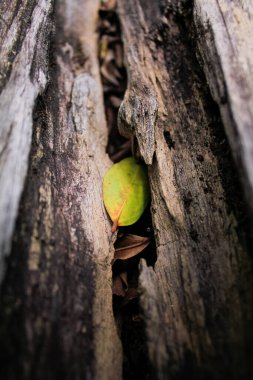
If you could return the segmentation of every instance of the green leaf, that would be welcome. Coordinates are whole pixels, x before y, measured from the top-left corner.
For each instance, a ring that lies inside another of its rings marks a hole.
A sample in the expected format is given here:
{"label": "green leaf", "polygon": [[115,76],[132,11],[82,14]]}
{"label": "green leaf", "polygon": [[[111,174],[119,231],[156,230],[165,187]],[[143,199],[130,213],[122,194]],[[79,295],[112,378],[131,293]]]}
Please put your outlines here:
{"label": "green leaf", "polygon": [[118,226],[127,226],[136,222],[142,214],[150,199],[150,195],[147,172],[146,167],[136,161],[133,157],[129,157],[112,166],[106,174],[103,181],[103,197],[105,206],[108,213],[113,222],[112,231],[115,232]]}

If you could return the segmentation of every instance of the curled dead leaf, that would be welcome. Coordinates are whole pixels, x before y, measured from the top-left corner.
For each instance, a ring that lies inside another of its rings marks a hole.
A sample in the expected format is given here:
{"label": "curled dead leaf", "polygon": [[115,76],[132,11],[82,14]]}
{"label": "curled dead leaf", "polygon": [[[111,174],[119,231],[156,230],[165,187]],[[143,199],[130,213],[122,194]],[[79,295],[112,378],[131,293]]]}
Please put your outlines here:
{"label": "curled dead leaf", "polygon": [[115,45],[115,60],[117,67],[123,67],[124,64],[123,59],[123,49],[122,44],[118,43],[116,44]]}
{"label": "curled dead leaf", "polygon": [[125,285],[126,291],[128,290],[128,285],[127,272],[123,272],[119,274],[120,277],[124,285]]}
{"label": "curled dead leaf", "polygon": [[106,10],[111,10],[115,9],[117,2],[117,0],[101,0],[101,9]]}
{"label": "curled dead leaf", "polygon": [[120,161],[131,153],[131,140],[127,140],[127,141],[123,143],[117,152],[112,155],[111,156],[111,160],[115,163],[116,163]]}
{"label": "curled dead leaf", "polygon": [[120,275],[118,275],[113,278],[112,292],[114,296],[115,295],[121,297],[125,297],[126,293],[126,289],[124,288],[124,284]]}
{"label": "curled dead leaf", "polygon": [[130,300],[134,299],[138,297],[138,290],[135,288],[129,288],[126,293],[125,299],[127,300],[125,301],[132,301]]}
{"label": "curled dead leaf", "polygon": [[115,96],[111,95],[113,96],[110,96],[110,101],[112,105],[116,108],[119,108],[122,102],[122,98]]}
{"label": "curled dead leaf", "polygon": [[149,237],[145,237],[132,234],[127,234],[120,238],[118,239],[115,244],[115,253],[113,263],[118,259],[121,260],[125,260],[135,256],[141,252],[148,246],[150,242],[150,238]]}
{"label": "curled dead leaf", "polygon": [[122,305],[123,307],[125,306],[131,301],[135,299],[139,296],[137,288],[133,288],[133,287],[127,290],[125,295],[124,298]]}
{"label": "curled dead leaf", "polygon": [[116,67],[110,62],[104,62],[101,67],[101,69],[100,69],[103,76],[107,81],[115,85],[116,86],[120,85],[119,84],[118,80],[115,78],[118,77],[118,79],[120,75]]}
{"label": "curled dead leaf", "polygon": [[132,315],[132,321],[135,322],[141,322],[142,319],[140,315],[136,314],[137,315]]}

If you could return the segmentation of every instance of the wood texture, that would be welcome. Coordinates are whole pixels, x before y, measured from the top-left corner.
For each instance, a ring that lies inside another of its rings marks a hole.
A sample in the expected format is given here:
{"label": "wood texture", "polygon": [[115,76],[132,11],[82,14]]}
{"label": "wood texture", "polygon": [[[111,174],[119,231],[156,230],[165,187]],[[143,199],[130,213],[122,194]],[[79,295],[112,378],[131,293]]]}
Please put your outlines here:
{"label": "wood texture", "polygon": [[[8,119],[10,125],[14,124],[20,131],[12,130],[13,138],[22,140],[13,147],[12,156],[7,146],[6,151],[10,164],[2,160],[5,172],[2,178],[5,192],[9,191],[6,186],[15,187],[16,197],[11,216],[12,229],[3,235],[8,248],[17,210],[17,203],[22,189],[33,126],[33,140],[28,173],[9,265],[2,291],[1,306],[1,340],[5,346],[1,348],[2,372],[5,379],[81,379],[121,379],[122,353],[112,313],[111,262],[113,255],[113,243],[110,223],[102,202],[102,178],[111,164],[105,152],[107,141],[107,132],[97,56],[97,22],[99,1],[56,1],[54,15],[54,31],[48,38],[51,43],[49,59],[49,76],[44,75],[39,97],[30,76],[38,72],[42,75],[42,68],[34,66],[33,58],[43,53],[34,32],[31,37],[33,45],[29,46],[29,53],[20,51],[27,60],[23,63],[24,67],[14,66],[9,77],[18,76],[13,87],[10,82],[6,82],[2,94],[5,103],[4,110],[9,110]],[[18,188],[16,184],[16,173],[13,169],[19,160],[24,167]],[[41,13],[32,13],[31,27],[41,28]],[[13,203],[14,199],[3,196],[3,200]],[[38,2],[37,6],[43,13],[43,2]],[[5,214],[1,216],[3,223],[9,222]],[[47,35],[40,29],[45,45]],[[21,154],[18,145],[23,149],[21,142],[25,147],[25,152]],[[13,100],[19,111],[12,109]],[[29,130],[22,132],[22,125]],[[6,92],[12,92],[7,97]]]}
{"label": "wood texture", "polygon": [[194,21],[197,28],[198,42],[198,46],[203,62],[204,70],[213,96],[215,100],[219,105],[221,114],[234,157],[242,179],[251,213],[253,215],[253,102],[253,44],[252,40],[253,32],[253,3],[249,0],[244,1],[210,0],[204,2],[200,0],[195,2],[194,7]]}
{"label": "wood texture", "polygon": [[[138,141],[142,157],[149,166],[152,200],[152,214],[156,237],[158,259],[153,269],[142,262],[140,270],[141,304],[143,309],[149,355],[154,371],[154,378],[161,379],[198,378],[223,379],[229,376],[234,379],[248,378],[252,371],[251,361],[252,343],[252,289],[251,262],[240,235],[237,216],[243,196],[234,180],[230,154],[222,130],[218,109],[211,99],[198,63],[196,59],[196,50],[192,38],[194,30],[189,2],[145,2],[136,0],[128,1],[120,0],[118,4],[123,31],[123,37],[128,75],[128,88],[119,113],[120,129],[124,135],[134,134]],[[217,81],[222,80],[218,73],[212,73]]]}
{"label": "wood texture", "polygon": [[1,121],[0,138],[0,281],[2,280],[4,263],[3,259],[10,251],[12,237],[20,199],[28,166],[28,157],[31,145],[32,125],[32,113],[35,101],[39,93],[43,91],[47,82],[47,61],[46,57],[48,45],[47,41],[51,30],[50,15],[52,8],[52,1],[26,1],[21,4],[17,1],[11,1],[1,2],[0,9],[1,16],[0,47],[1,51],[0,66],[0,117]]}

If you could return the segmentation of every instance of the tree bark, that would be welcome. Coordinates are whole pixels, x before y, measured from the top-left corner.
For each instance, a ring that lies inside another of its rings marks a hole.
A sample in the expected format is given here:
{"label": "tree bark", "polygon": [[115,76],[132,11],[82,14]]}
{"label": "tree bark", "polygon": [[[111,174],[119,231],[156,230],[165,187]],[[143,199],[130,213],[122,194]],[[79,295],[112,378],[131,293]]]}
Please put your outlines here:
{"label": "tree bark", "polygon": [[[122,1],[118,3],[123,32],[128,80],[128,88],[119,113],[120,130],[124,135],[134,134],[138,142],[141,154],[149,168],[152,197],[152,214],[155,231],[158,257],[154,269],[146,266],[145,261],[140,264],[141,301],[146,329],[149,358],[153,366],[154,376],[159,379],[190,377],[223,379],[228,377],[236,379],[248,378],[252,371],[251,361],[252,345],[252,293],[251,262],[242,239],[238,235],[238,208],[242,194],[237,192],[232,163],[223,134],[219,111],[211,99],[194,52],[198,50],[192,35],[196,38],[197,46],[209,40],[196,27],[196,22],[204,27],[206,20],[200,13],[201,6],[196,1],[193,11],[187,2],[169,2],[162,7],[164,2]],[[251,83],[245,88],[237,82],[241,90],[239,94],[232,89],[233,82],[219,72],[212,71],[208,78],[214,82],[227,84],[227,103],[218,99],[223,120],[235,155],[243,162],[248,148],[252,153],[250,136],[252,132],[252,93],[247,99],[240,93],[250,87]],[[234,70],[223,46],[212,59],[210,67],[213,71],[220,59],[224,58],[224,72]],[[244,166],[241,174],[244,178],[245,190],[248,195],[251,168]],[[214,15],[209,12],[210,28],[221,32]],[[249,18],[250,14],[239,5],[233,4],[233,10]],[[235,140],[231,130],[236,130],[239,137],[240,150],[234,148]],[[238,24],[234,32],[243,39],[246,30]],[[241,50],[240,60],[252,60],[245,48],[245,56]],[[207,1],[203,7],[215,8],[213,1]],[[202,46],[206,61],[211,52]],[[240,69],[236,70],[236,75],[243,75],[243,67],[238,63]],[[243,128],[244,119],[251,120],[247,128]],[[224,37],[222,41],[226,46],[232,42]],[[240,118],[246,107],[249,112]],[[248,145],[240,143],[241,139],[248,141]],[[241,101],[245,101],[244,108],[240,108]],[[231,117],[225,117],[229,108]]]}
{"label": "tree bark", "polygon": [[48,62],[46,57],[48,46],[47,40],[52,26],[50,15],[52,11],[52,1],[26,1],[20,6],[18,1],[7,1],[1,3],[1,29],[0,46],[1,50],[0,85],[1,94],[0,103],[1,131],[1,141],[0,152],[1,156],[0,167],[0,242],[1,266],[0,279],[2,279],[3,269],[3,256],[9,254],[18,206],[27,170],[32,131],[32,112],[37,95],[45,88],[47,81],[47,68]]}
{"label": "tree bark", "polygon": [[[21,155],[19,150],[10,147],[11,141],[6,133],[6,160],[2,160],[5,170],[1,179],[4,186],[14,186],[16,192],[10,200],[6,196],[10,191],[4,187],[3,201],[12,203],[12,212],[9,216],[6,205],[6,212],[1,214],[2,222],[13,224],[8,234],[3,230],[2,241],[7,250],[10,245],[11,232],[17,212],[16,207],[22,190],[33,128],[33,140],[28,173],[12,250],[12,254],[3,289],[3,333],[12,334],[1,338],[6,345],[2,351],[4,378],[37,379],[80,379],[120,378],[122,362],[120,344],[112,314],[111,263],[113,255],[113,243],[110,224],[103,205],[101,185],[102,177],[111,164],[105,152],[107,141],[107,133],[97,55],[97,36],[96,31],[99,1],[56,2],[53,16],[54,30],[50,35],[52,47],[48,47],[49,34],[40,28],[41,19],[42,5],[38,0],[31,15],[26,37],[23,42],[30,50],[20,50],[21,67],[14,64],[10,78],[6,83],[2,95],[2,100],[10,103],[9,109],[11,113],[8,120],[16,129],[11,132],[16,140],[24,143],[25,149]],[[44,52],[44,45],[52,50],[41,57],[49,63],[47,88],[43,87],[37,92],[33,91],[31,75],[42,75],[42,61],[33,61]],[[22,164],[24,168],[17,187],[15,173],[9,166],[8,161],[13,165]],[[30,36],[33,20],[42,36],[43,44],[38,43],[37,35]],[[28,93],[22,93],[17,75],[27,88]],[[12,112],[12,101],[20,109],[19,114]],[[25,122],[28,131],[25,136],[21,129]],[[4,93],[13,90],[17,98]],[[15,367],[8,361],[14,359]],[[50,20],[50,13],[44,17]],[[12,88],[12,74],[15,82]],[[24,121],[20,116],[30,118]]]}
{"label": "tree bark", "polygon": [[[128,81],[127,90],[119,111],[118,123],[121,134],[137,141],[139,154],[148,167],[152,199],[151,211],[156,243],[157,260],[153,268],[142,259],[140,263],[139,288],[143,327],[143,338],[150,372],[138,377],[148,379],[244,379],[252,377],[253,335],[252,260],[250,253],[253,207],[253,126],[252,46],[253,28],[251,21],[253,10],[250,1],[209,0],[205,1],[119,0],[117,11],[121,22]],[[115,238],[103,205],[101,186],[103,176],[111,164],[106,152],[107,132],[97,52],[97,27],[99,0],[49,1],[37,0],[20,3],[10,0],[0,4],[1,16],[0,116],[2,121],[0,145],[0,217],[1,317],[0,332],[3,379],[121,379],[124,352],[113,316],[111,284],[111,263]]]}

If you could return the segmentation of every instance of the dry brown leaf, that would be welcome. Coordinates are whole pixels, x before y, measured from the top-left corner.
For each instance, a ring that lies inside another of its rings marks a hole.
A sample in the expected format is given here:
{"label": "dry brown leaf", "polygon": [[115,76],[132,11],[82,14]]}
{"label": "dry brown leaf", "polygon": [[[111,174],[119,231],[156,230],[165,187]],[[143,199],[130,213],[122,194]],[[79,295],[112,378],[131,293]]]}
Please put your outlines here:
{"label": "dry brown leaf", "polygon": [[113,61],[115,58],[115,54],[113,50],[112,49],[108,49],[107,52],[106,56],[105,57],[105,62],[108,62],[106,63]]}
{"label": "dry brown leaf", "polygon": [[138,297],[138,292],[136,288],[129,288],[126,293],[125,299],[128,301],[129,301]]}
{"label": "dry brown leaf", "polygon": [[101,9],[106,10],[112,10],[116,7],[117,1],[118,0],[102,0],[101,3]]}
{"label": "dry brown leaf", "polygon": [[107,19],[104,19],[99,21],[100,28],[104,30],[106,32],[104,32],[106,36],[106,33],[108,33],[108,31],[111,27],[112,26],[111,22]]}
{"label": "dry brown leaf", "polygon": [[124,306],[128,304],[131,300],[138,298],[138,290],[135,288],[129,288],[126,292],[122,306]]}
{"label": "dry brown leaf", "polygon": [[112,35],[117,33],[117,26],[115,24],[111,23],[111,21],[107,19],[102,19],[104,20],[100,20],[99,26],[101,27],[99,28],[104,30],[104,34],[108,36],[108,35]]}
{"label": "dry brown leaf", "polygon": [[105,65],[107,69],[110,73],[112,75],[119,79],[122,79],[122,76],[120,72],[116,66],[113,58],[112,57],[113,54],[110,53],[110,58],[108,58],[108,62],[106,59],[103,64]]}
{"label": "dry brown leaf", "polygon": [[115,78],[118,77],[119,73],[115,66],[110,62],[109,63],[105,62],[104,62],[101,67],[101,72],[104,78],[116,86],[120,85],[119,84],[118,80]]}
{"label": "dry brown leaf", "polygon": [[121,44],[117,43],[114,48],[115,50],[115,61],[117,66],[121,68],[122,66],[123,68],[123,49]]}
{"label": "dry brown leaf", "polygon": [[126,290],[124,288],[123,282],[119,274],[113,278],[112,292],[113,294],[121,297],[125,297],[126,294]]}
{"label": "dry brown leaf", "polygon": [[106,110],[106,114],[108,126],[108,131],[110,134],[112,127],[113,129],[114,121],[114,114],[115,116],[113,109],[111,107],[107,107]]}
{"label": "dry brown leaf", "polygon": [[123,272],[119,274],[120,277],[122,281],[125,286],[127,292],[128,286],[127,272]]}
{"label": "dry brown leaf", "polygon": [[120,43],[120,41],[121,41],[118,35],[110,35],[106,34],[105,36],[107,40],[108,44],[109,45],[113,45],[113,49],[115,50],[114,44],[115,45],[116,43]]}
{"label": "dry brown leaf", "polygon": [[130,152],[131,154],[131,140],[127,140],[126,142],[122,144],[118,151],[111,155],[111,159],[114,163],[118,162],[129,155]]}
{"label": "dry brown leaf", "polygon": [[141,322],[142,319],[140,315],[132,315],[132,321],[137,322]]}
{"label": "dry brown leaf", "polygon": [[121,104],[122,100],[122,98],[112,95],[111,97],[110,95],[110,101],[112,105],[116,108],[119,108]]}
{"label": "dry brown leaf", "polygon": [[138,254],[144,250],[149,244],[150,242],[150,238],[131,234],[126,234],[121,238],[116,241],[115,246],[115,253],[113,262],[115,262],[117,259],[124,260],[128,259]]}

